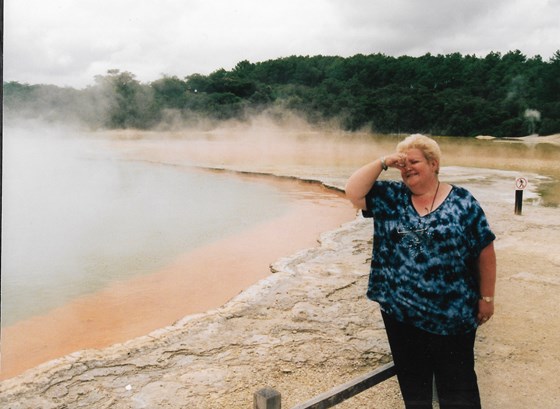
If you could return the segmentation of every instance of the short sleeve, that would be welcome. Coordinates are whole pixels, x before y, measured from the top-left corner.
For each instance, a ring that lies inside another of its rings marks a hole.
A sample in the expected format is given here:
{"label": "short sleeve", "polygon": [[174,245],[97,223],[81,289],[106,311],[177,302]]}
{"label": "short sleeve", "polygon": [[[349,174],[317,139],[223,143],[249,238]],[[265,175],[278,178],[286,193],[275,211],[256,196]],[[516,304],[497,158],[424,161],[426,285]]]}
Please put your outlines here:
{"label": "short sleeve", "polygon": [[366,209],[362,210],[362,215],[367,218],[378,217],[384,217],[389,215],[396,211],[399,203],[402,199],[405,187],[402,182],[392,181],[376,181],[365,197]]}
{"label": "short sleeve", "polygon": [[482,250],[495,240],[496,236],[491,229],[485,213],[477,200],[473,196],[469,194],[470,203],[469,210],[467,213],[467,224],[466,232],[470,250],[473,257],[478,258]]}
{"label": "short sleeve", "polygon": [[478,219],[476,219],[473,225],[472,239],[473,243],[473,248],[475,252],[475,256],[478,257],[483,249],[495,240],[496,236],[491,230],[487,220],[484,213],[481,208]]}

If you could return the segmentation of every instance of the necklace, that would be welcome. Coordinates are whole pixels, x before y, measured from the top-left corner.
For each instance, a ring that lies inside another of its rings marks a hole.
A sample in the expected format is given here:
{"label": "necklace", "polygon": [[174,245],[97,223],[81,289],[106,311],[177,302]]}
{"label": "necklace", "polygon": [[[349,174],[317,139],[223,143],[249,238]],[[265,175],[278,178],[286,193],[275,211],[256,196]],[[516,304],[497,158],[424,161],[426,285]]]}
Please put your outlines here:
{"label": "necklace", "polygon": [[433,209],[435,202],[439,189],[440,185],[440,181],[439,180],[437,186],[436,191],[433,198],[430,209],[428,209],[427,207],[423,208],[427,211],[427,214],[430,214],[433,210]]}
{"label": "necklace", "polygon": [[[431,246],[433,234],[428,228],[435,222],[432,220],[428,220],[426,216],[430,214],[433,210],[438,193],[439,191],[440,183],[439,180],[436,189],[430,208],[424,207],[427,213],[422,217],[417,210],[414,213],[414,217],[411,212],[407,215],[403,215],[404,219],[400,220],[397,229],[399,240],[402,245],[408,249],[412,257],[415,257],[422,252],[426,252]],[[415,206],[413,202],[411,206]]]}

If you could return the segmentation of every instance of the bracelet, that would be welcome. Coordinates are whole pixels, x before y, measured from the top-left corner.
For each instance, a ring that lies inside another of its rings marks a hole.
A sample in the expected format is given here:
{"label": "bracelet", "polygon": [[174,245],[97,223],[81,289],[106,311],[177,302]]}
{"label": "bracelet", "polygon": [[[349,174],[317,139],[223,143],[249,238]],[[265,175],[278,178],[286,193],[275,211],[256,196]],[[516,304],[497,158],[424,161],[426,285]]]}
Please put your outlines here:
{"label": "bracelet", "polygon": [[485,302],[489,303],[493,302],[494,298],[495,297],[487,296],[481,296],[480,299],[485,301]]}
{"label": "bracelet", "polygon": [[382,156],[381,161],[382,170],[385,171],[389,168],[388,167],[385,161],[385,157],[383,157]]}

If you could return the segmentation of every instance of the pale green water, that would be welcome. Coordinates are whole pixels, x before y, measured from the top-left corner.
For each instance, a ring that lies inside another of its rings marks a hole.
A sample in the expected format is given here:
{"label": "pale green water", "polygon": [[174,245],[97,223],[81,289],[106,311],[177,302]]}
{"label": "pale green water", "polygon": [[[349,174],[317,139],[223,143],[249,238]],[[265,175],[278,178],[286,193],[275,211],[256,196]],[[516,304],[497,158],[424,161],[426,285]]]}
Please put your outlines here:
{"label": "pale green water", "polygon": [[174,256],[282,213],[289,199],[269,185],[241,181],[232,176],[190,171],[186,168],[120,160],[96,141],[87,141],[79,137],[61,138],[56,135],[31,134],[21,130],[5,129],[4,136],[3,208],[2,245],[2,326],[10,325],[21,319],[45,312],[75,297],[101,289],[110,282],[153,271],[169,262]]}

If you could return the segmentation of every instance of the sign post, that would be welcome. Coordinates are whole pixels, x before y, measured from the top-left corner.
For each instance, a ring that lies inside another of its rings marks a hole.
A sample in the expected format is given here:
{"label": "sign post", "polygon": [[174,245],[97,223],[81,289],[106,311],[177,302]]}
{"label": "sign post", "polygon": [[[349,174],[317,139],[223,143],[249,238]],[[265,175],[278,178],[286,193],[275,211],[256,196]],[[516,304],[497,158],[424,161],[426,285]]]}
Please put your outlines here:
{"label": "sign post", "polygon": [[515,215],[521,215],[522,213],[523,190],[527,187],[528,183],[528,180],[524,177],[518,177],[515,181],[516,190],[515,193]]}

